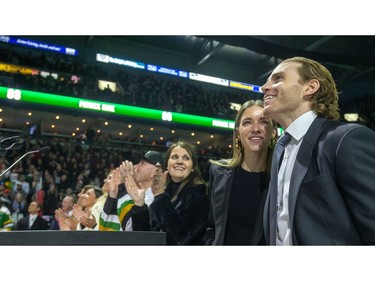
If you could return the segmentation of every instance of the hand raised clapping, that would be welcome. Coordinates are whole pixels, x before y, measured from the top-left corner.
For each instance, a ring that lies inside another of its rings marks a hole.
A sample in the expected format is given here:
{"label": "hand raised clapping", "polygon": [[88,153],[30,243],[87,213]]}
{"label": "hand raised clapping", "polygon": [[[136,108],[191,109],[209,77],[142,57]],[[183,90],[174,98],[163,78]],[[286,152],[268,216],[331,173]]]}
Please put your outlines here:
{"label": "hand raised clapping", "polygon": [[133,200],[135,205],[140,207],[144,205],[145,203],[145,193],[147,186],[146,188],[141,184],[143,183],[137,183],[133,175],[127,175],[125,178],[125,185],[127,192],[129,195]]}
{"label": "hand raised clapping", "polygon": [[92,212],[87,212],[89,213],[85,213],[84,216],[81,217],[80,223],[85,226],[93,229],[97,224],[95,217],[90,213]]}
{"label": "hand raised clapping", "polygon": [[158,166],[152,176],[153,176],[153,182],[151,187],[153,192],[154,196],[156,196],[160,194],[165,192],[166,185],[168,173],[168,171],[165,171],[164,174],[161,166]]}
{"label": "hand raised clapping", "polygon": [[107,179],[108,187],[109,189],[108,193],[109,197],[113,198],[117,198],[118,192],[118,186],[123,182],[123,178],[121,174],[120,168],[116,168],[113,172],[110,179]]}
{"label": "hand raised clapping", "polygon": [[127,160],[124,160],[119,167],[119,170],[120,168],[122,178],[125,179],[126,176],[134,176],[134,167],[132,162]]}

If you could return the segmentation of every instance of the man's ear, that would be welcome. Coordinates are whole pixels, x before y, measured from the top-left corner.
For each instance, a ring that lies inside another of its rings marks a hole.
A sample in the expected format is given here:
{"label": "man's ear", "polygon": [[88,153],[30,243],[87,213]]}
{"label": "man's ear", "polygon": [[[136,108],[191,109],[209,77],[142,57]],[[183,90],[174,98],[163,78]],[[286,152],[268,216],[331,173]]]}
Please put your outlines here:
{"label": "man's ear", "polygon": [[320,87],[320,82],[316,79],[312,79],[305,84],[305,89],[304,93],[306,96],[310,96],[316,93]]}

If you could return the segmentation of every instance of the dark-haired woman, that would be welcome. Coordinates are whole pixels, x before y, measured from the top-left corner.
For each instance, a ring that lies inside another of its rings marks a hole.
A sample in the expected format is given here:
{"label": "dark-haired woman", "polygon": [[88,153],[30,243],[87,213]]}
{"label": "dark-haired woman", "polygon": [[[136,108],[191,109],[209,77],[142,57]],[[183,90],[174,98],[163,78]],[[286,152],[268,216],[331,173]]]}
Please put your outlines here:
{"label": "dark-haired woman", "polygon": [[[143,200],[134,200],[134,205],[132,209],[133,227],[134,230],[144,230],[161,231],[166,232],[168,245],[200,245],[204,244],[204,237],[207,226],[209,207],[209,201],[207,195],[207,187],[201,176],[195,152],[194,146],[189,143],[183,141],[179,141],[170,146],[165,157],[166,161],[166,172],[157,174],[155,176],[154,182],[151,188],[154,195],[154,200],[148,208]],[[132,176],[125,177],[125,184],[129,195],[132,196],[135,190],[143,187],[136,184]]]}

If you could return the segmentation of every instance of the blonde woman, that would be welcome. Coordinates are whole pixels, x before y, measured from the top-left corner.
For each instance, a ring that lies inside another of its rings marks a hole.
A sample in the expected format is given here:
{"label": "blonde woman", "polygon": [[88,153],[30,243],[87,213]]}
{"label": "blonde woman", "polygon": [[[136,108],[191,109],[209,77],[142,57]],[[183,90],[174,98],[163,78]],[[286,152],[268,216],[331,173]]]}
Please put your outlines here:
{"label": "blonde woman", "polygon": [[263,210],[268,190],[273,149],[272,141],[276,136],[276,124],[269,118],[265,118],[263,114],[263,100],[249,100],[243,104],[237,114],[235,121],[235,128],[233,134],[233,145],[232,158],[215,161],[210,161],[209,182],[210,206],[209,224],[206,234],[206,245],[254,245],[265,244],[262,220]]}

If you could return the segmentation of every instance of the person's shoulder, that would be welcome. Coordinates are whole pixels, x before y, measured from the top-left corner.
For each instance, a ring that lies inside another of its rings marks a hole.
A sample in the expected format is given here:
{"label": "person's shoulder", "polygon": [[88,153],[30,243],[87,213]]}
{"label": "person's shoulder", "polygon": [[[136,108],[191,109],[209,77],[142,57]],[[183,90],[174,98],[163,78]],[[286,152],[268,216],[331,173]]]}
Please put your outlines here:
{"label": "person's shoulder", "polygon": [[233,160],[231,159],[226,159],[222,158],[224,159],[214,160],[210,160],[211,166],[216,166],[223,167],[221,166],[227,167],[230,163]]}
{"label": "person's shoulder", "polygon": [[8,214],[2,211],[0,211],[0,217],[4,217],[9,216]]}
{"label": "person's shoulder", "polygon": [[327,120],[322,127],[321,131],[319,135],[317,145],[324,149],[326,155],[333,153],[332,155],[337,155],[339,149],[343,149],[347,148],[351,149],[351,147],[355,146],[360,147],[367,143],[373,143],[375,140],[375,132],[369,128],[363,125],[355,123],[347,123],[339,121],[331,120]]}
{"label": "person's shoulder", "polygon": [[229,160],[227,159],[223,159],[216,161],[212,163],[211,163],[210,167],[211,171],[224,171],[231,170],[234,168],[229,166],[228,165]]}
{"label": "person's shoulder", "polygon": [[96,202],[95,203],[92,207],[91,209],[91,213],[95,213],[96,214],[100,213],[103,209],[104,208],[105,200],[101,200]]}
{"label": "person's shoulder", "polygon": [[323,128],[323,132],[327,132],[327,137],[343,137],[348,134],[357,133],[355,132],[362,131],[367,132],[370,134],[375,134],[375,132],[369,128],[361,124],[353,123],[348,123],[340,121],[334,120],[327,120],[324,125]]}
{"label": "person's shoulder", "polygon": [[235,169],[235,167],[228,166],[224,165],[215,164],[211,164],[210,171],[210,176],[213,177],[220,176],[231,175]]}
{"label": "person's shoulder", "polygon": [[337,128],[343,128],[347,129],[361,127],[365,127],[365,126],[360,124],[354,123],[342,122],[344,121],[321,118],[322,119],[324,120],[323,127],[325,129],[329,131],[330,130],[334,130]]}
{"label": "person's shoulder", "polygon": [[93,207],[97,208],[101,208],[103,207],[108,196],[108,195],[109,194],[105,193],[99,197],[95,203]]}
{"label": "person's shoulder", "polygon": [[207,196],[207,192],[208,188],[206,184],[202,183],[197,183],[192,186],[186,194],[190,194],[190,196],[193,195],[195,197],[205,197]]}
{"label": "person's shoulder", "polygon": [[7,213],[5,214],[11,215],[11,213],[9,209],[10,208],[5,207],[7,206],[2,206],[0,210],[0,212]]}

